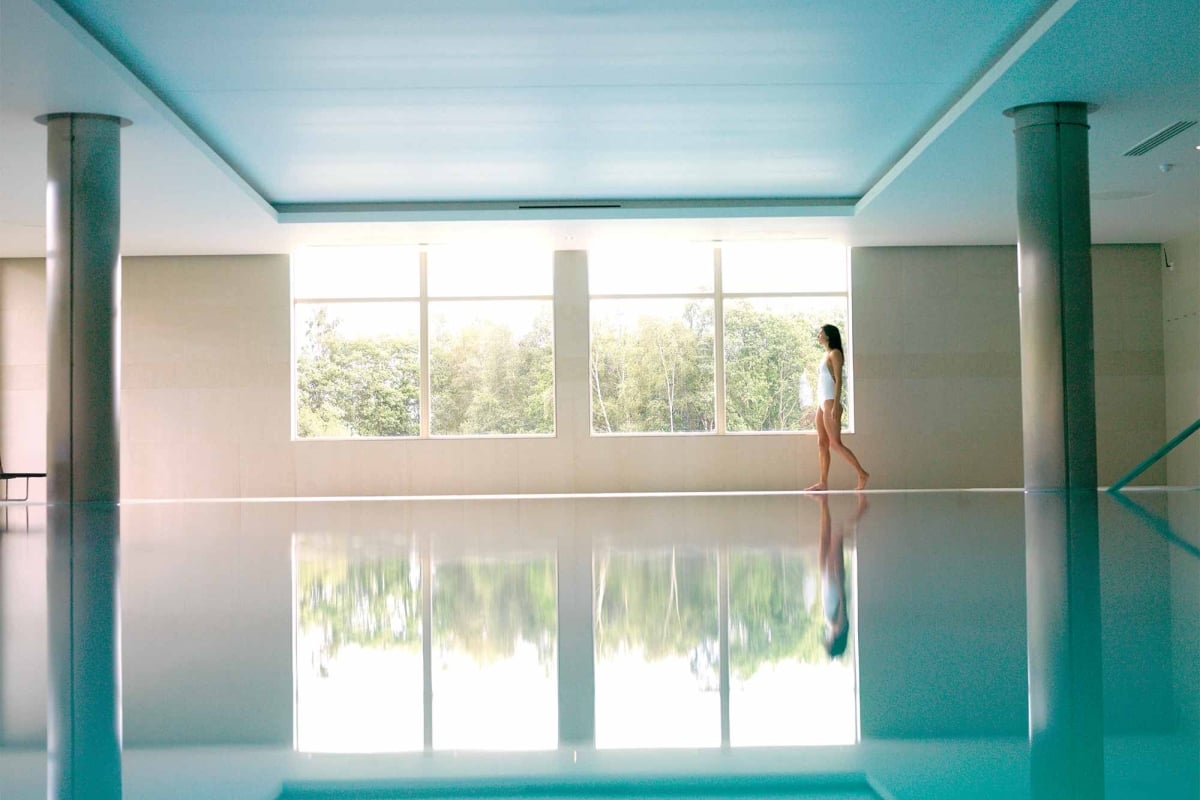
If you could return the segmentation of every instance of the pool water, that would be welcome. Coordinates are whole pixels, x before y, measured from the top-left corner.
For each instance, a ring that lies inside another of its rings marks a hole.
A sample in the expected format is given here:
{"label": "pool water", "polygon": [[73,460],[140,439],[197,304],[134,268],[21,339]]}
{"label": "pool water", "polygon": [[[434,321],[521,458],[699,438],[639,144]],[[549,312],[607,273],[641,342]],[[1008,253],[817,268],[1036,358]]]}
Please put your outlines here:
{"label": "pool water", "polygon": [[190,798],[445,797],[1198,798],[1200,788],[1200,491],[1136,490],[1122,496],[998,491],[471,497],[127,503],[116,506],[5,506],[0,544],[0,798]]}

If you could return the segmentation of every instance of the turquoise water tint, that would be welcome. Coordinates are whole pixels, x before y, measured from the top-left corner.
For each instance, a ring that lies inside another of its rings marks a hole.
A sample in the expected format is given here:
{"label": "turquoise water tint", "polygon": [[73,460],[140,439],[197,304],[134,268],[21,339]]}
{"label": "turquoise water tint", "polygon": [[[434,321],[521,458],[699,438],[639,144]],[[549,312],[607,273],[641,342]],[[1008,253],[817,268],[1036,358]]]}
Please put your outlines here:
{"label": "turquoise water tint", "polygon": [[7,506],[0,541],[0,799],[132,799],[772,797],[853,798],[1200,798],[1200,491],[1034,494],[1017,491],[425,499],[124,504],[121,508]]}

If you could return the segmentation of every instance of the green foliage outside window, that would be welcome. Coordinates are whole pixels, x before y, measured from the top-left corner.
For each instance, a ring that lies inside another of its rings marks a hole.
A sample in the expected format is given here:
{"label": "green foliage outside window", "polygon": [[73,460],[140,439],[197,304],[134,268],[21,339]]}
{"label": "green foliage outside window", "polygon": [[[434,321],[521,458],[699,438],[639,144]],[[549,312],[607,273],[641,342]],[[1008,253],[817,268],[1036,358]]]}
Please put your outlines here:
{"label": "green foliage outside window", "polygon": [[[434,342],[430,356],[431,432],[443,435],[554,433],[553,340],[550,308],[537,316],[530,331],[518,339],[506,325],[481,318],[457,330],[443,331]],[[417,436],[420,431],[419,345],[416,336],[386,335],[349,337],[340,333],[338,322],[321,307],[306,325],[297,360],[297,431],[300,438]]]}
{"label": "green foliage outside window", "polygon": [[832,314],[818,309],[782,311],[772,310],[746,300],[732,300],[725,304],[725,336],[726,426],[728,431],[782,431],[813,430],[815,426],[817,370],[824,360],[826,350],[816,341],[816,332],[821,324],[832,323],[846,333],[844,313]]}
{"label": "green foliage outside window", "polygon": [[508,326],[489,320],[480,320],[458,331],[445,330],[435,339],[430,355],[431,407],[431,432],[436,435],[523,434],[548,434],[554,431],[553,341],[551,313],[549,307],[535,318],[530,331],[518,340]]}
{"label": "green foliage outside window", "polygon": [[410,436],[419,434],[419,384],[418,343],[415,338],[388,336],[349,338],[339,335],[337,324],[322,307],[307,324],[297,362],[298,432],[300,437],[371,436]]}
{"label": "green foliage outside window", "polygon": [[592,321],[591,372],[593,430],[606,433],[710,431],[715,425],[714,388],[713,312],[711,302],[686,302],[678,319],[646,313],[631,324],[597,316]]}
{"label": "green foliage outside window", "polygon": [[[591,349],[592,430],[609,433],[709,431],[715,422],[712,303],[691,300],[677,319],[647,313],[623,324],[605,311],[605,305],[635,308],[638,301],[603,301],[604,305],[594,302]],[[846,331],[844,307],[832,312],[828,302],[791,301],[790,308],[781,310],[753,300],[731,299],[725,303],[724,338],[726,401],[726,429],[733,432],[814,430],[815,425],[817,370],[826,354],[815,338],[820,325],[831,322]]]}

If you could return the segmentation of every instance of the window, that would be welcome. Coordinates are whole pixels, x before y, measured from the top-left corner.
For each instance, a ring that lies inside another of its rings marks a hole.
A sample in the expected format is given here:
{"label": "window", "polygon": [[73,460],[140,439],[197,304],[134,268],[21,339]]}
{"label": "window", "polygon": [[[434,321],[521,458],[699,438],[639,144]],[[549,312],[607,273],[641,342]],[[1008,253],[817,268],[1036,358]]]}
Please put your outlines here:
{"label": "window", "polygon": [[296,391],[296,435],[301,438],[551,434],[554,430],[552,273],[550,253],[454,248],[309,248],[293,260]]}
{"label": "window", "polygon": [[[592,426],[595,433],[643,433],[812,431],[815,423],[817,370],[825,353],[815,338],[819,326],[830,322],[848,334],[848,284],[846,250],[819,239],[815,241],[737,243],[719,246],[687,245],[598,250],[589,253]],[[850,359],[844,374],[846,422],[850,421]]]}

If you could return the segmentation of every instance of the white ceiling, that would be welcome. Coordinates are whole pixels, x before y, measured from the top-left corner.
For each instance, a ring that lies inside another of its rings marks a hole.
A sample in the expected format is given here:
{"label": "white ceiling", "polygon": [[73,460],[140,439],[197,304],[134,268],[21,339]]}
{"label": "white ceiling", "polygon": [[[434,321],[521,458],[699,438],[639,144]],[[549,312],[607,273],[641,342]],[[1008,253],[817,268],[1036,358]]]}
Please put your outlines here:
{"label": "white ceiling", "polygon": [[33,117],[63,111],[117,114],[134,122],[122,132],[122,250],[127,254],[284,252],[302,244],[360,241],[400,243],[486,237],[544,238],[564,247],[599,237],[661,233],[696,238],[833,235],[855,245],[1015,242],[1015,148],[1005,108],[1026,103],[1073,100],[1095,103],[1090,138],[1093,238],[1100,242],[1162,242],[1200,229],[1200,124],[1139,158],[1121,155],[1136,143],[1179,120],[1200,120],[1200,3],[1195,0],[661,0],[446,0],[424,3],[384,0],[0,0],[0,256],[44,255],[46,133]]}

